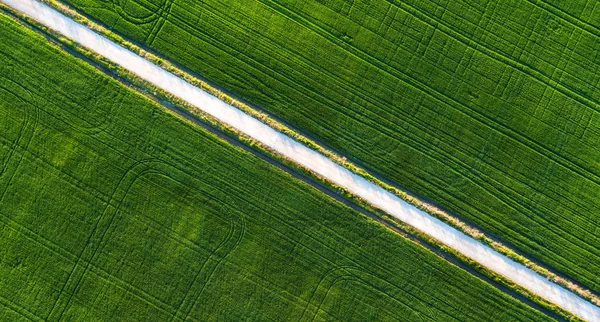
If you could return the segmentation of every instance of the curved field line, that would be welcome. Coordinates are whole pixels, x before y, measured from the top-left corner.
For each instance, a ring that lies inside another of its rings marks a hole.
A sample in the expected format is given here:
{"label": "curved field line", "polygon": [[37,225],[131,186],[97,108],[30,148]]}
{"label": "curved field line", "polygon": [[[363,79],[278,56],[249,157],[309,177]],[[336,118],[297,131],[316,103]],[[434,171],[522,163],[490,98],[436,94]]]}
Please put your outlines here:
{"label": "curved field line", "polygon": [[[374,291],[385,295],[401,305],[411,310],[415,315],[421,319],[423,312],[418,312],[412,309],[410,303],[405,303],[400,299],[387,293],[382,289],[386,286],[401,290],[398,286],[390,283],[372,274],[353,266],[341,266],[330,270],[323,276],[317,285],[305,307],[304,312],[297,322],[304,322],[313,321],[318,315],[324,302],[325,302],[331,289],[340,282],[345,281],[354,281],[364,285]],[[424,306],[425,309],[429,311],[426,315],[429,320],[435,320],[437,316],[430,307]]]}
{"label": "curved field line", "polygon": [[[112,0],[111,3],[114,11],[118,13],[120,17],[129,22],[133,24],[140,25],[150,23],[154,21],[158,18],[158,14],[156,12],[152,12],[148,15],[139,17],[137,16],[133,16],[126,12],[122,4],[122,0]],[[169,0],[164,0],[167,1]]]}
{"label": "curved field line", "polygon": [[[77,255],[44,237],[39,235],[4,215],[0,213],[0,222],[2,222],[10,229],[21,235],[51,252],[61,257],[68,262],[75,264],[77,260]],[[101,268],[91,263],[91,271],[106,282],[111,284],[132,294],[136,297],[154,307],[168,314],[172,314],[172,310],[167,310],[170,306],[154,296],[131,284],[113,275]],[[45,320],[40,317],[39,320]]]}
{"label": "curved field line", "polygon": [[145,16],[138,17],[130,15],[124,8],[121,0],[112,0],[111,3],[115,11],[122,19],[135,25],[142,25],[152,23],[149,33],[146,36],[145,42],[149,44],[153,42],[165,23],[167,18],[170,13],[171,7],[174,1],[175,0],[164,0],[155,13],[149,8],[145,6],[143,7],[146,9],[152,12],[151,13]]}
{"label": "curved field line", "polygon": [[164,25],[170,12],[174,0],[165,0],[158,13],[157,14],[158,19],[155,22],[145,40],[148,45],[152,44],[158,35],[158,34]]}
{"label": "curved field line", "polygon": [[[28,119],[30,115],[27,113],[27,109],[25,109],[22,119],[21,126],[19,129],[18,134],[16,138],[12,143],[13,147],[6,158],[3,162],[2,168],[0,170],[0,180],[5,173],[10,169],[9,165],[16,150],[18,145],[19,145],[23,136],[23,132],[26,131],[29,123]],[[19,96],[9,91],[0,84],[0,90],[4,90],[12,94],[17,100],[23,100]]]}
{"label": "curved field line", "polygon": [[[83,119],[68,109],[64,109],[57,106],[52,101],[48,101],[46,97],[35,91],[31,91],[21,84],[32,78],[29,75],[23,73],[19,74],[19,82],[9,77],[3,77],[6,71],[12,70],[16,67],[10,63],[5,66],[0,67],[0,87],[15,96],[16,99],[34,107],[35,113],[39,113],[43,111],[50,113],[50,112],[38,106],[51,105],[72,116],[90,125],[88,126],[80,125],[71,119],[60,117],[61,120],[73,128],[83,133],[90,135],[95,135],[104,129],[112,120],[119,104],[111,104],[107,112],[103,113],[104,117],[97,123],[92,123],[87,120]],[[55,85],[54,80],[39,74],[34,76],[38,79],[43,79],[47,80],[49,84],[53,85],[52,89],[72,103],[78,105],[81,103],[74,100],[67,92],[63,91],[61,87]],[[33,66],[24,62],[19,62],[19,68],[26,69]],[[24,95],[14,92],[14,88],[18,88],[22,90]],[[9,61],[14,59],[11,55],[1,57]],[[10,83],[17,87],[4,86],[8,83]],[[26,109],[26,112],[31,113],[30,109]]]}
{"label": "curved field line", "polygon": [[[68,298],[66,302],[63,306],[56,320],[61,320],[64,313],[67,309],[73,297],[77,292],[82,281],[92,265],[91,264],[102,245],[108,232],[112,225],[116,216],[120,209],[122,203],[132,185],[140,178],[147,174],[155,171],[152,169],[146,169],[136,174],[136,175],[127,187],[121,198],[118,199],[116,206],[112,206],[109,201],[106,208],[108,210],[111,206],[115,210],[111,210],[108,216],[108,223],[102,225],[101,230],[96,226],[86,244],[83,250],[91,249],[91,254],[88,259],[86,259],[82,271],[75,280],[75,284],[68,292]],[[68,285],[75,271],[81,267],[78,260],[62,289],[60,294],[63,295],[65,289]],[[97,222],[99,223],[106,217],[104,212]],[[99,235],[99,239],[94,237]],[[57,303],[60,299],[60,295],[57,301]],[[115,199],[112,197],[111,201]],[[83,258],[82,255],[79,259]]]}
{"label": "curved field line", "polygon": [[0,172],[0,179],[2,179],[6,174],[8,177],[0,194],[0,201],[1,203],[25,155],[23,154],[15,160],[15,152],[19,149],[27,150],[34,136],[39,116],[39,110],[31,92],[17,83],[9,79],[3,79],[3,82],[6,81],[16,84],[19,88],[23,89],[25,95],[29,96],[29,100],[5,87],[0,82],[0,88],[1,88],[10,93],[17,99],[25,103],[23,122],[13,148],[9,154],[1,171]]}
{"label": "curved field line", "polygon": [[512,260],[434,217],[413,206],[391,193],[332,161],[325,156],[305,146],[256,119],[196,87],[67,17],[46,5],[34,0],[0,0],[9,6],[27,15],[93,51],[122,66],[143,79],[189,103],[221,121],[251,137],[273,150],[332,182],[346,188],[350,192],[402,221],[431,236],[448,246],[539,296],[584,319],[591,321],[600,321],[600,308],[531,270],[523,265]]}
{"label": "curved field line", "polygon": [[[118,196],[119,191],[122,189],[123,184],[128,187],[135,181],[138,176],[136,169],[144,166],[148,163],[155,160],[143,160],[130,167],[121,177],[108,201],[104,210],[98,219],[78,257],[78,258],[61,289],[57,298],[45,319],[60,320],[70,301],[85,272],[89,267],[95,253],[99,247],[99,243],[92,242],[93,238],[100,229],[100,233],[103,237],[110,225],[114,216],[117,212],[116,207],[112,205],[115,199],[117,199],[117,207],[126,195]],[[58,317],[52,318],[57,305],[62,301],[63,294],[70,294],[66,303],[60,311]],[[82,261],[86,262],[83,273],[82,271],[78,278],[74,276]],[[76,281],[75,287],[69,292],[64,292],[70,282],[74,277]],[[109,225],[99,228],[102,221],[107,216],[109,216]],[[112,213],[107,215],[111,206],[116,209]],[[91,256],[85,256],[89,259],[83,259],[87,252],[92,252]],[[145,170],[141,169],[140,174]]]}
{"label": "curved field line", "polygon": [[[195,307],[202,295],[206,287],[219,266],[238,246],[241,242],[245,231],[245,220],[243,216],[234,215],[232,218],[230,234],[213,253],[208,259],[206,263],[210,261],[209,265],[198,272],[194,279],[193,283],[185,297],[183,299],[172,318],[171,321],[175,319],[180,312],[183,312],[183,316],[182,320],[186,321]],[[207,276],[203,278],[201,276],[207,273],[208,272]],[[198,291],[193,288],[200,288]],[[197,295],[193,296],[194,292]]]}
{"label": "curved field line", "polygon": [[[362,279],[357,277],[352,274],[347,274],[349,275],[344,275],[337,278],[327,287],[321,300],[316,306],[314,314],[310,319],[305,319],[305,321],[312,322],[318,317],[320,312],[326,312],[322,307],[325,302],[329,296],[332,289],[338,284],[344,282],[354,282],[372,289],[371,285]],[[397,321],[407,321],[405,320],[398,320],[401,318],[395,314],[388,314],[392,317]],[[412,313],[419,317],[423,321],[419,313],[411,310]],[[411,308],[403,303],[401,304],[409,309]],[[431,318],[427,321],[432,321],[435,319]],[[378,308],[379,310],[383,310],[382,308]],[[409,319],[407,319],[413,321],[415,320]],[[390,312],[385,311],[386,313]],[[302,322],[302,320],[298,321]]]}
{"label": "curved field line", "polygon": [[[111,284],[132,294],[141,300],[169,315],[173,315],[175,311],[170,309],[175,308],[136,286],[111,274],[95,264],[91,263],[89,271]],[[4,215],[0,213],[0,223],[4,224],[11,230],[21,235],[51,252],[61,257],[71,263],[75,264],[79,257],[75,254],[59,245],[44,237]],[[199,250],[197,245],[178,235],[161,229],[165,227],[159,224],[158,227],[153,227],[156,231],[186,246],[194,252],[204,256],[206,254]],[[213,251],[210,256],[221,256],[226,257],[230,251],[217,253]],[[139,220],[144,223],[148,218],[142,219],[134,217],[135,220]],[[237,234],[230,231],[229,236]],[[228,247],[232,251],[235,247]],[[245,220],[242,216],[241,220]],[[239,244],[239,240],[235,245]],[[192,320],[197,320],[191,317]]]}
{"label": "curved field line", "polygon": [[[90,269],[95,267],[92,263],[105,242],[105,238],[114,220],[130,190],[139,179],[149,174],[158,174],[163,175],[172,180],[177,181],[168,175],[169,171],[178,170],[167,163],[156,159],[148,159],[137,162],[126,171],[119,181],[102,214],[99,218],[84,247],[61,289],[60,293],[46,319],[55,320],[61,320],[73,297],[77,292],[82,281]],[[187,295],[195,292],[194,285],[201,285],[200,294],[194,298],[199,297],[206,284],[219,265],[239,244],[243,235],[244,229],[243,219],[238,216],[233,216],[228,234],[215,251],[212,252],[196,275],[188,292],[173,315],[174,318],[186,302]],[[197,277],[203,276],[206,271],[210,272],[205,280]],[[59,312],[57,317],[53,319],[53,312]],[[186,318],[190,311],[186,309]],[[65,301],[64,296],[68,296]],[[60,306],[59,311],[55,311]],[[136,286],[128,285],[134,288]]]}
{"label": "curved field line", "polygon": [[[139,178],[148,173],[153,171],[152,164],[158,164],[162,161],[152,160],[143,160],[136,163],[127,170],[122,176],[108,201],[104,210],[97,221],[88,238],[84,247],[79,255],[77,260],[66,280],[54,304],[47,317],[48,320],[60,320],[68,307],[79,286],[85,275],[90,267],[91,263],[102,243],[103,239],[110,227],[118,211],[130,188]],[[52,319],[52,314],[64,294],[68,294],[67,300],[60,311],[58,317]],[[91,253],[85,261],[82,272],[76,274],[77,269],[81,267],[80,263],[89,248]],[[75,285],[66,292],[65,291],[69,284],[75,274]],[[108,223],[101,226],[102,220],[108,216]],[[94,236],[100,235],[99,240],[93,242]],[[125,186],[124,192],[121,192]],[[113,210],[109,211],[112,206]],[[112,204],[116,201],[116,205]]]}
{"label": "curved field line", "polygon": [[[86,123],[86,125],[78,124],[74,119],[62,117],[63,114],[58,118],[73,128],[81,132],[90,136],[97,134],[103,130],[106,126],[112,122],[115,113],[120,104],[110,104],[110,108],[106,110],[99,122],[93,123],[88,120],[82,118],[68,109],[62,108],[58,106],[52,101],[48,101],[48,98],[37,92],[28,90],[18,82],[10,80],[28,92],[32,97],[31,101],[36,103],[35,98],[45,102],[44,107],[50,105],[74,118],[80,119],[81,123]],[[39,79],[43,78],[48,81],[49,84],[53,85],[52,89],[58,94],[65,98],[65,100],[75,105],[79,105],[82,103],[73,99],[67,91],[63,91],[64,88],[55,85],[53,79],[40,74],[34,76]],[[40,108],[40,110],[50,114],[53,114],[45,108]],[[22,65],[19,67],[23,68],[34,67],[29,64],[27,65]],[[32,78],[27,75],[21,74],[19,78]],[[91,96],[94,97],[93,93],[97,89],[94,89]]]}

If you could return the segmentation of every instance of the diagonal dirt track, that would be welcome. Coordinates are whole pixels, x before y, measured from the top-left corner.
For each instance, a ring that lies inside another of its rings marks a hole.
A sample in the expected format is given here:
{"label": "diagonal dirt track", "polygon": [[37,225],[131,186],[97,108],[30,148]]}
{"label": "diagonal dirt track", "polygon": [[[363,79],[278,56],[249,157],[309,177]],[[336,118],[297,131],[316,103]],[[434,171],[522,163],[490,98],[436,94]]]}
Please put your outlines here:
{"label": "diagonal dirt track", "polygon": [[391,193],[342,167],[323,155],[297,142],[256,119],[233,107],[133,53],[35,0],[0,0],[7,5],[31,17],[82,45],[100,54],[164,90],[169,92],[257,140],[286,157],[326,178],[388,213],[437,239],[443,243],[478,262],[484,266],[518,284],[545,299],[584,319],[591,321],[600,321],[600,308],[597,307],[522,265],[510,259],[400,199]]}

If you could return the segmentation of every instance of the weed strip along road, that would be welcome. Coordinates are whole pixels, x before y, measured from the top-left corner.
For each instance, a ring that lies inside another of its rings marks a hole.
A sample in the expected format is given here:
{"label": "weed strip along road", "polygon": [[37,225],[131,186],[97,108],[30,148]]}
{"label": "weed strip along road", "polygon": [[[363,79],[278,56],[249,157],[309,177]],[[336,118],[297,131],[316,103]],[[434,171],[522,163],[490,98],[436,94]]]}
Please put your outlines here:
{"label": "weed strip along road", "polygon": [[258,120],[194,86],[143,58],[85,27],[48,6],[34,0],[0,0],[5,4],[69,38],[83,46],[105,57],[158,87],[178,97],[260,142],[288,158],[341,186],[361,198],[472,259],[541,297],[588,321],[600,321],[600,308],[536,273],[523,265],[512,260],[483,244],[409,204],[384,189],[353,173],[324,156],[272,128]]}

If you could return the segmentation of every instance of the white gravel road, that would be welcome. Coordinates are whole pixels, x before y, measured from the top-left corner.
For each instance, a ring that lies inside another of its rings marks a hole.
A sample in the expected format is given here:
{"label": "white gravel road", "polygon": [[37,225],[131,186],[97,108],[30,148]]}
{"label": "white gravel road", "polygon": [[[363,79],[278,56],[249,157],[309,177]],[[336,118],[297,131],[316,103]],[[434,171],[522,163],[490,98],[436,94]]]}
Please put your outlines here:
{"label": "white gravel road", "polygon": [[399,219],[432,236],[443,243],[513,281],[543,298],[588,321],[600,321],[600,308],[520,264],[508,258],[485,245],[409,204],[382,188],[353,173],[300,143],[196,87],[58,12],[54,9],[35,0],[0,0],[0,1],[84,46],[102,55],[157,86],[171,93],[268,146],[289,158],[340,185]]}

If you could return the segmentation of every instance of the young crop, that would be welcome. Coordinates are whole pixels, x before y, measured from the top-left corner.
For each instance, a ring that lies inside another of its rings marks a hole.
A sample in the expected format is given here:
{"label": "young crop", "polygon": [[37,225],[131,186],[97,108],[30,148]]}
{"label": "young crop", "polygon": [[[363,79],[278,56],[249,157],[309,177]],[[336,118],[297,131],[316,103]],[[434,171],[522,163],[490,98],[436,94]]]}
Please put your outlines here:
{"label": "young crop", "polygon": [[199,127],[194,126],[75,57],[50,44],[47,39],[0,14],[1,37],[0,56],[16,65],[4,67],[0,76],[0,170],[0,296],[0,319],[63,320],[296,320],[333,319],[348,321],[411,319],[541,321],[549,318],[492,286],[324,194],[269,163]]}
{"label": "young crop", "polygon": [[596,214],[600,209],[600,172],[597,143],[600,139],[597,107],[600,103],[598,44],[599,32],[596,8],[585,1],[452,1],[441,5],[436,1],[331,1],[193,1],[179,2],[68,0],[64,1],[113,30],[180,65],[234,95],[262,109],[297,130],[389,182],[434,203],[510,246],[529,258],[538,261],[596,291],[600,291],[600,266],[580,264],[600,262],[600,253]]}

